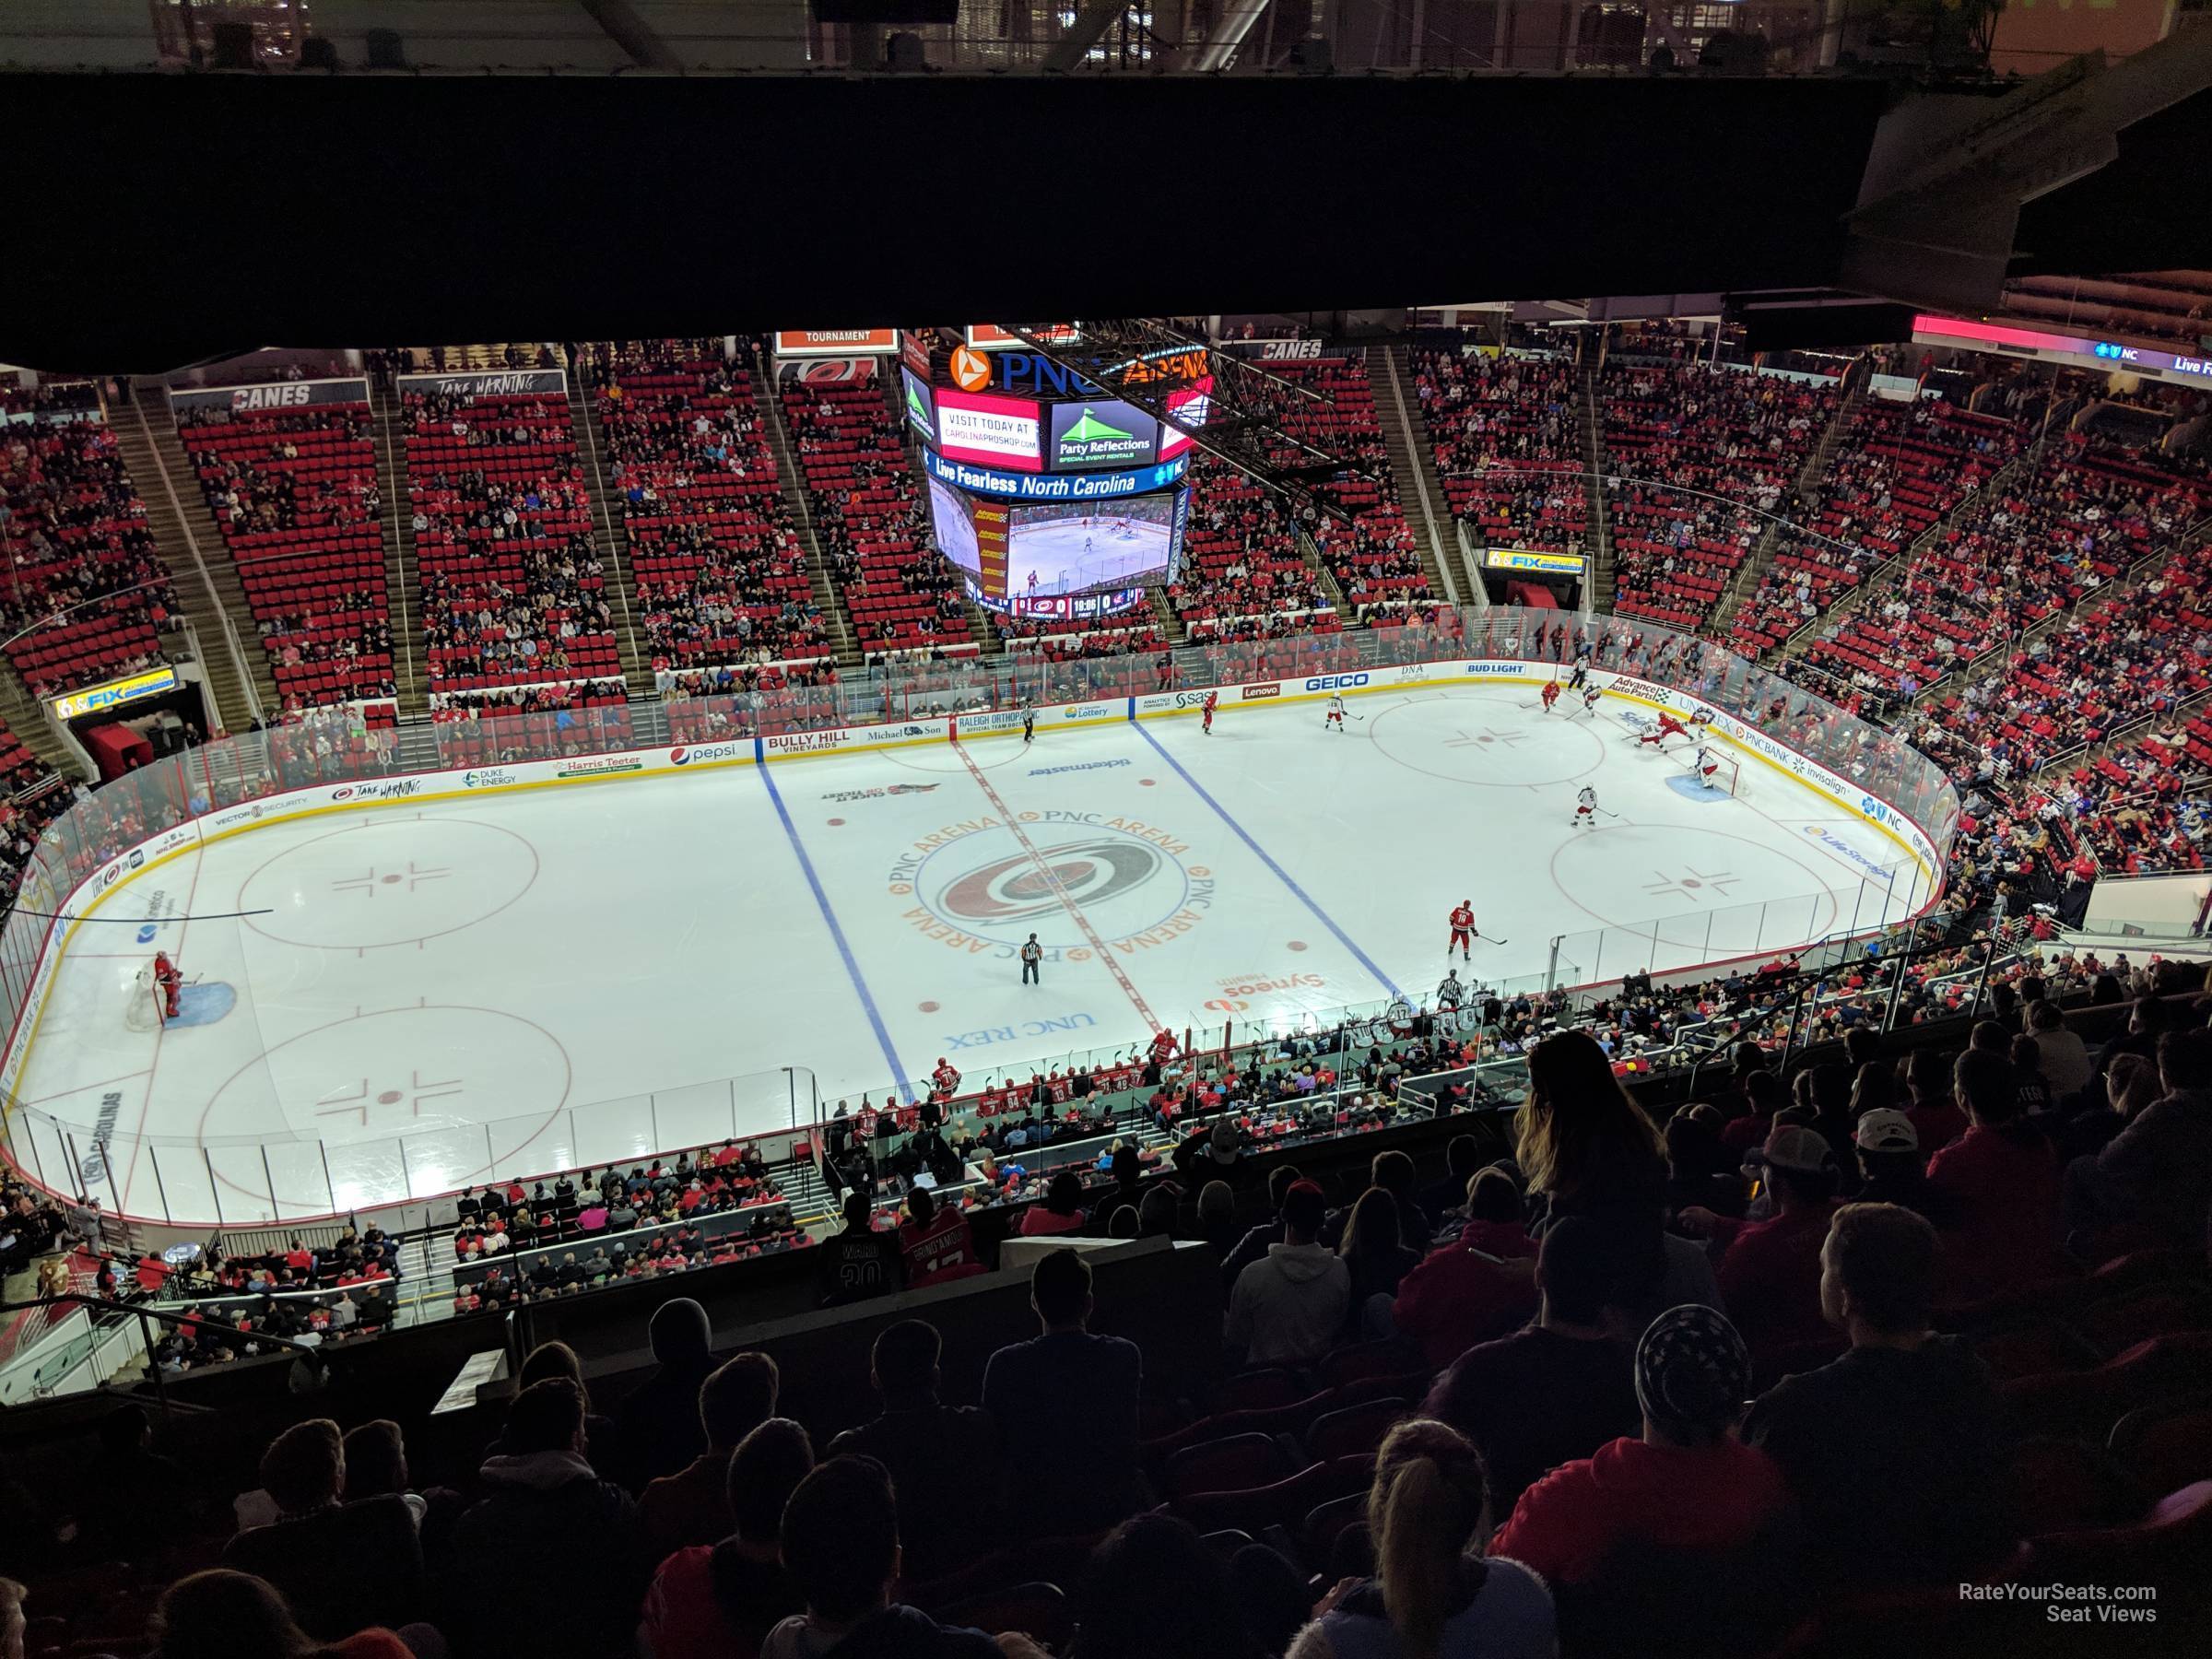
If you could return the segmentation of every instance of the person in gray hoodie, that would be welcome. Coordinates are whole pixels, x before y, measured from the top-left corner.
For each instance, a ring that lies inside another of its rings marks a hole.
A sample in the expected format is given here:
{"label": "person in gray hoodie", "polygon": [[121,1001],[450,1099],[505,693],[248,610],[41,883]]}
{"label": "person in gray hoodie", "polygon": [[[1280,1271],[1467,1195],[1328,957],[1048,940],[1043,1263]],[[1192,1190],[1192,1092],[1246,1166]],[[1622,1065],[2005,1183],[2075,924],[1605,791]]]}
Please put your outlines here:
{"label": "person in gray hoodie", "polygon": [[1325,1197],[1317,1182],[1300,1181],[1288,1189],[1282,1206],[1284,1241],[1270,1246],[1265,1256],[1245,1267],[1233,1285],[1224,1337],[1232,1359],[1247,1365],[1300,1365],[1317,1359],[1335,1342],[1346,1321],[1351,1293],[1349,1273],[1343,1260],[1318,1241],[1326,1218]]}
{"label": "person in gray hoodie", "polygon": [[600,1479],[584,1455],[584,1397],[575,1382],[551,1377],[524,1389],[511,1406],[500,1453],[487,1459],[479,1473],[486,1495],[457,1521],[448,1555],[440,1624],[456,1654],[489,1653],[504,1650],[524,1630],[532,1659],[620,1659],[628,1654],[648,1567],[640,1548],[635,1504],[618,1486]]}

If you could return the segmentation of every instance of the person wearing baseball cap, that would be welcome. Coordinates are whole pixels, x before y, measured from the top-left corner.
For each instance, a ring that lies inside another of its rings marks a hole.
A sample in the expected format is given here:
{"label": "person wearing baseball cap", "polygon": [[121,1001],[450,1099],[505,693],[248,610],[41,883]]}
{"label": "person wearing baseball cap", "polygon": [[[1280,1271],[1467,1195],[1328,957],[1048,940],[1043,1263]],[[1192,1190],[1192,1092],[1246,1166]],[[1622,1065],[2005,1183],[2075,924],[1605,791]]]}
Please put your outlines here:
{"label": "person wearing baseball cap", "polygon": [[[1825,1316],[1851,1343],[1847,1353],[1826,1365],[1789,1376],[1754,1403],[1743,1427],[1744,1439],[1778,1461],[1798,1504],[1814,1578],[1830,1584],[1951,1583],[1973,1577],[2006,1548],[2015,1535],[2008,1512],[2003,1407],[1987,1370],[1966,1341],[1927,1329],[1939,1255],[1937,1233],[1925,1218],[1900,1206],[1861,1201],[1838,1208],[1823,1248],[1820,1295]],[[1896,1139],[1892,1126],[1876,1125],[1875,1137]],[[1918,1156],[1900,1147],[1877,1157]]]}
{"label": "person wearing baseball cap", "polygon": [[1911,1118],[1900,1110],[1880,1109],[1865,1112],[1858,1120],[1854,1136],[1865,1179],[1855,1198],[1859,1202],[1897,1204],[1926,1217],[1933,1206],[1926,1183],[1918,1132]]}
{"label": "person wearing baseball cap", "polygon": [[1739,1222],[1692,1206],[1678,1218],[1692,1230],[1726,1242],[1716,1274],[1722,1297],[1746,1343],[1764,1350],[1822,1335],[1818,1300],[1819,1253],[1834,1206],[1836,1166],[1830,1144],[1815,1128],[1787,1122],[1771,1129],[1764,1145],[1746,1154],[1745,1168],[1768,1185],[1774,1209],[1765,1219]]}
{"label": "person wearing baseball cap", "polygon": [[1288,1189],[1282,1206],[1284,1241],[1270,1246],[1265,1257],[1244,1268],[1233,1287],[1224,1335],[1231,1354],[1246,1364],[1303,1364],[1319,1359],[1335,1342],[1347,1317],[1350,1297],[1349,1271],[1342,1258],[1318,1241],[1328,1211],[1324,1194],[1317,1182],[1301,1179]]}
{"label": "person wearing baseball cap", "polygon": [[1692,1303],[1665,1311],[1646,1328],[1634,1353],[1634,1385],[1642,1418],[1641,1435],[1613,1440],[1591,1456],[1564,1464],[1526,1489],[1493,1541],[1491,1552],[1529,1565],[1554,1585],[1602,1588],[1607,1564],[1638,1547],[1731,1557],[1748,1548],[1783,1515],[1789,1500],[1782,1471],[1766,1453],[1743,1443],[1734,1432],[1750,1386],[1750,1360],[1744,1342],[1726,1315]]}

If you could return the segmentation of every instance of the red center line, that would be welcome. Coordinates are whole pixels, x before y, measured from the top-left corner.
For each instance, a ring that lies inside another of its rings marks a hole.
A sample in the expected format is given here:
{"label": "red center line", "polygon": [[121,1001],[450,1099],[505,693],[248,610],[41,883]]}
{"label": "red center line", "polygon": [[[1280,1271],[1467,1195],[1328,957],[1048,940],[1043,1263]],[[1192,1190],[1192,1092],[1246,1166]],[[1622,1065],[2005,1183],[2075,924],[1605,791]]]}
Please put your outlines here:
{"label": "red center line", "polygon": [[1150,1032],[1162,1029],[1160,1023],[1119,962],[1115,960],[1100,934],[1065,888],[998,792],[971,759],[956,735],[952,747],[1034,865],[1038,872],[1088,941],[1097,957],[1115,979]]}

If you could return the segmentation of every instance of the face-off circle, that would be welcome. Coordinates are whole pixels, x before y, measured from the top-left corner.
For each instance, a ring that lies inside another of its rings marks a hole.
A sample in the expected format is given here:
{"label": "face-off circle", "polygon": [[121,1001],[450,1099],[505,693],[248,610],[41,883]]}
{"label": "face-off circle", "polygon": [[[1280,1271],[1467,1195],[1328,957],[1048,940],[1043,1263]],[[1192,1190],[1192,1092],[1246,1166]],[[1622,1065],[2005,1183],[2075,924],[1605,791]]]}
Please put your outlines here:
{"label": "face-off circle", "polygon": [[266,1050],[216,1088],[201,1122],[202,1139],[233,1134],[229,1123],[253,1124],[263,1135],[274,1112],[290,1131],[335,1146],[405,1135],[412,1148],[450,1130],[456,1167],[467,1144],[477,1154],[471,1169],[484,1160],[486,1118],[496,1118],[497,1151],[507,1150],[500,1130],[514,1127],[517,1141],[531,1131],[506,1122],[551,1114],[566,1104],[571,1082],[571,1065],[563,1045],[541,1026],[519,1015],[478,1007],[429,1005],[351,1016],[301,1033]]}
{"label": "face-off circle", "polygon": [[314,949],[363,950],[418,943],[474,926],[502,911],[529,890],[538,875],[539,857],[529,841],[513,831],[478,819],[380,815],[305,841],[275,854],[253,872],[240,888],[239,909],[267,912],[246,919],[246,926],[276,942]]}
{"label": "face-off circle", "polygon": [[[1560,896],[1608,930],[1599,953],[1633,952],[1638,942],[1703,953],[1707,959],[1790,947],[1822,936],[1837,924],[1837,902],[1828,877],[1818,868],[1767,843],[1732,833],[1623,824],[1565,841],[1552,855],[1551,870]],[[1644,919],[1602,913],[1578,894],[1621,891],[1626,888],[1643,894],[1654,914]],[[1609,973],[1608,961],[1574,963],[1584,973]],[[1763,899],[1758,895],[1794,892],[1804,897]]]}
{"label": "face-off circle", "polygon": [[1418,698],[1382,708],[1369,724],[1371,741],[1380,752],[1408,770],[1457,782],[1488,787],[1555,786],[1580,780],[1596,770],[1606,759],[1603,735],[1594,721],[1556,715],[1535,726],[1520,708],[1492,707],[1511,695],[1496,689],[1484,694]]}

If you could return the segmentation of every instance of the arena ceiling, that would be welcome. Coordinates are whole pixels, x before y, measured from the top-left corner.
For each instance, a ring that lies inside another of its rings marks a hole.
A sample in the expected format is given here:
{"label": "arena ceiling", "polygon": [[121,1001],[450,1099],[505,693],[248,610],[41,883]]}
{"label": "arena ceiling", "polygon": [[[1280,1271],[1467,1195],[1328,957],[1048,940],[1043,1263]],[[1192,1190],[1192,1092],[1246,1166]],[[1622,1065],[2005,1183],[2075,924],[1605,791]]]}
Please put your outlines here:
{"label": "arena ceiling", "polygon": [[[1396,307],[1452,295],[1526,296],[1812,288],[1837,283],[1891,90],[1873,81],[1420,76],[1054,79],[1007,77],[705,78],[619,76],[0,76],[16,131],[41,134],[0,268],[0,359],[56,371],[159,371],[256,347],[628,337],[877,324],[915,317],[1111,316]],[[2110,270],[2206,264],[2203,218],[2173,192],[2212,149],[2212,100],[2199,93],[2130,128],[2092,174],[2043,194],[2022,219],[2018,253],[2041,269]]]}

